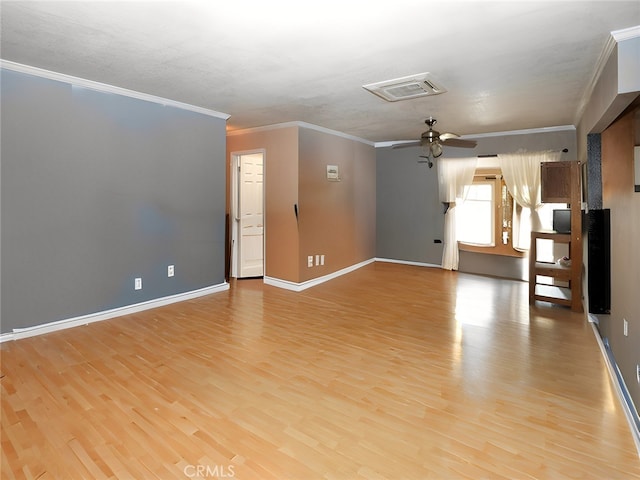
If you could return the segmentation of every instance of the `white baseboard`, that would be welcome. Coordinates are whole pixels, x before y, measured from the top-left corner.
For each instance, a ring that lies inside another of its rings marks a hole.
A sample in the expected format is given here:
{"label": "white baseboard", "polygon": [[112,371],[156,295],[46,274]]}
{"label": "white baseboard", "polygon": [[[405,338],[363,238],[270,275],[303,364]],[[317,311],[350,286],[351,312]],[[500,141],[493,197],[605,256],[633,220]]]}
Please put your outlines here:
{"label": "white baseboard", "polygon": [[300,283],[293,282],[272,277],[264,276],[264,283],[276,287],[299,292],[311,287],[315,286],[340,276],[358,269],[375,261],[375,259],[373,258],[345,268],[324,276],[316,278]]}
{"label": "white baseboard", "polygon": [[375,257],[375,261],[400,264],[416,266],[429,267],[438,268],[442,268],[442,265],[410,261],[401,260],[385,258],[381,258]]}
{"label": "white baseboard", "polygon": [[225,282],[221,284],[152,300],[109,310],[47,323],[25,328],[21,328],[13,329],[13,332],[2,334],[0,336],[0,343],[7,341],[21,339],[78,326],[109,319],[171,304],[219,292],[224,291],[229,289],[229,284]]}
{"label": "white baseboard", "polygon": [[616,363],[611,358],[603,341],[597,326],[598,322],[597,318],[588,313],[589,322],[592,327],[595,336],[608,369],[611,380],[630,427],[632,435],[639,456],[640,458],[640,429],[638,423],[638,414],[635,406],[630,396],[623,378]]}

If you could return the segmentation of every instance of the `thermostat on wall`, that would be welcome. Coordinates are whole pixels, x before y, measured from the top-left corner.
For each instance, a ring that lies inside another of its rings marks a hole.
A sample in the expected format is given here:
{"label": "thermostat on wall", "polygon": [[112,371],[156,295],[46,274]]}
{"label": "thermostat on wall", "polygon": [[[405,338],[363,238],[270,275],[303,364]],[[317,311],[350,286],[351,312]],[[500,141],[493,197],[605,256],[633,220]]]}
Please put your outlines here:
{"label": "thermostat on wall", "polygon": [[336,165],[327,165],[327,180],[332,181],[338,181],[340,180],[339,175],[339,167]]}

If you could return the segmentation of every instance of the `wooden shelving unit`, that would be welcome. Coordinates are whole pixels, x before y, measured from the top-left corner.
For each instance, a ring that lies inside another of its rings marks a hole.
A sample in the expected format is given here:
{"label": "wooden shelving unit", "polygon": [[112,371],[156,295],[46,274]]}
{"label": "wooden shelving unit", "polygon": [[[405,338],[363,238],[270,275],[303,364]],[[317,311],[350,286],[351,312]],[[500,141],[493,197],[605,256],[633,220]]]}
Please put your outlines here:
{"label": "wooden shelving unit", "polygon": [[[568,162],[546,162],[541,165],[542,203],[566,203],[570,205],[571,215],[571,234],[552,232],[532,232],[529,260],[529,303],[534,304],[536,300],[549,302],[569,306],[573,311],[582,312],[582,224],[581,201],[581,163],[576,161]],[[537,256],[537,239],[544,239],[559,243],[567,244],[572,265],[566,267],[553,263],[539,262]],[[568,286],[551,285],[539,282],[537,277],[550,277],[556,282],[561,282]]]}

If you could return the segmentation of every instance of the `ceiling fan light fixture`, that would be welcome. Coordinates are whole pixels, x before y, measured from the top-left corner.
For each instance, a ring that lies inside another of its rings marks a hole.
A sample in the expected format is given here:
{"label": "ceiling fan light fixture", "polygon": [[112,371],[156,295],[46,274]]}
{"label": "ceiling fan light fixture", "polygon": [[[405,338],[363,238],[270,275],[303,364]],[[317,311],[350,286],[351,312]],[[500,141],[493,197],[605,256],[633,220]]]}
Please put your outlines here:
{"label": "ceiling fan light fixture", "polygon": [[433,78],[429,72],[413,75],[385,81],[363,85],[363,88],[380,97],[388,101],[393,102],[403,100],[407,100],[420,97],[440,94],[447,91],[444,87],[440,86]]}
{"label": "ceiling fan light fixture", "polygon": [[430,151],[434,158],[437,158],[441,156],[443,152],[443,149],[439,142],[432,142],[430,146]]}

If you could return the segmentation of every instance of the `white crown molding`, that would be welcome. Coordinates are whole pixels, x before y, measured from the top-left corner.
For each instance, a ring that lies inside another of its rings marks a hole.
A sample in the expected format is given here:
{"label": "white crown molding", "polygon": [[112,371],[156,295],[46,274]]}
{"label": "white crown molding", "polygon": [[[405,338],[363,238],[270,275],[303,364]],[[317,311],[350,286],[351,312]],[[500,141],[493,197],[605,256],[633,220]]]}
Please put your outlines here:
{"label": "white crown molding", "polygon": [[575,131],[576,127],[573,125],[563,125],[559,126],[555,126],[538,128],[517,130],[485,133],[464,135],[459,138],[464,139],[474,139],[499,136],[522,135],[553,132],[566,131]]}
{"label": "white crown molding", "polygon": [[115,94],[159,104],[165,106],[170,106],[222,119],[226,121],[231,115],[212,110],[164,98],[102,83],[80,78],[35,67],[0,59],[0,68],[44,78],[102,92]]}
{"label": "white crown molding", "polygon": [[154,308],[192,299],[203,296],[224,291],[229,289],[229,284],[225,282],[224,283],[191,291],[134,304],[109,310],[47,323],[25,328],[19,328],[13,329],[13,332],[5,333],[0,335],[0,343],[7,341],[21,339],[83,325],[135,313]]}
{"label": "white crown molding", "polygon": [[286,128],[298,127],[300,122],[284,122],[286,123],[273,124],[262,126],[231,130],[227,129],[226,136],[234,136],[261,132]]}
{"label": "white crown molding", "polygon": [[266,131],[294,127],[305,128],[336,136],[355,141],[371,146],[375,146],[374,142],[355,136],[334,130],[301,121],[290,121],[292,122],[287,122],[262,126],[235,130],[227,130],[227,136],[233,136]]}
{"label": "white crown molding", "polygon": [[377,142],[374,144],[375,148],[379,148],[392,147],[395,145],[400,145],[408,143],[416,143],[416,140],[400,140],[396,141],[387,141]]}
{"label": "white crown molding", "polygon": [[612,37],[614,38],[616,42],[619,42],[635,38],[640,37],[640,24],[639,26],[635,26],[624,29],[617,30],[611,32]]}
{"label": "white crown molding", "polygon": [[[482,133],[478,134],[469,134],[460,136],[461,139],[474,139],[492,137],[503,136],[520,135],[566,131],[574,131],[577,129],[572,125],[564,125],[562,126],[557,126],[529,129],[506,131]],[[413,143],[416,141],[410,140],[401,140],[397,141],[390,141],[378,142],[373,145],[377,148],[391,147],[395,145],[400,145],[404,143]]]}
{"label": "white crown molding", "polygon": [[[626,29],[613,32],[608,36],[604,46],[596,63],[596,67],[590,80],[581,98],[578,108],[576,112],[575,123],[578,124],[583,116],[592,95],[606,65],[619,40],[615,39],[615,35],[620,35],[620,32],[633,29]],[[633,27],[634,30],[639,27]]]}

